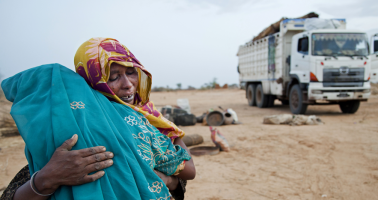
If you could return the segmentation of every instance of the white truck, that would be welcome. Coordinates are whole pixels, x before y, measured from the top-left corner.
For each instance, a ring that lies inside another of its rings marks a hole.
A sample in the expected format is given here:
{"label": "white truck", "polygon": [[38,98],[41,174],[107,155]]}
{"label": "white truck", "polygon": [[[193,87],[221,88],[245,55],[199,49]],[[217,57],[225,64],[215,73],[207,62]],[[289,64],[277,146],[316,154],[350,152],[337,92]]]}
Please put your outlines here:
{"label": "white truck", "polygon": [[369,80],[373,83],[378,83],[378,31],[374,33],[373,33],[370,38],[370,45],[371,51],[370,49],[371,55],[371,80]]}
{"label": "white truck", "polygon": [[361,101],[367,101],[370,95],[370,67],[368,38],[364,32],[352,30],[346,30],[346,19],[335,19],[330,22],[339,24],[332,29],[318,29],[306,30],[308,19],[286,19],[281,21],[279,31],[266,37],[250,42],[240,46],[237,54],[238,58],[238,67],[240,86],[246,89],[246,95],[249,106],[268,107],[274,106],[274,100],[278,99],[285,105],[289,104],[292,114],[305,114],[308,105],[323,104],[339,104],[342,113],[355,113],[358,109]]}

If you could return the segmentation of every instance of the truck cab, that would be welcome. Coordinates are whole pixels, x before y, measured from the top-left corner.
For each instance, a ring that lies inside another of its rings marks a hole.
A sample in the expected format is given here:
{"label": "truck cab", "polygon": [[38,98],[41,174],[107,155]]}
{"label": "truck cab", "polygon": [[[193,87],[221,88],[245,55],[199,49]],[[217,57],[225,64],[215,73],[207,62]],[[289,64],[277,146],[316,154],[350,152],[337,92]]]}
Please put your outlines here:
{"label": "truck cab", "polygon": [[[364,32],[357,31],[332,29],[331,30],[323,29],[299,33],[293,36],[291,52],[291,63],[290,76],[298,81],[302,86],[300,92],[306,94],[299,104],[305,104],[310,105],[325,101],[329,103],[337,103],[341,102],[348,105],[348,107],[353,107],[358,109],[359,101],[365,101],[369,98],[370,92],[370,66],[368,40]],[[307,105],[297,105],[298,112],[301,112],[299,107]]]}

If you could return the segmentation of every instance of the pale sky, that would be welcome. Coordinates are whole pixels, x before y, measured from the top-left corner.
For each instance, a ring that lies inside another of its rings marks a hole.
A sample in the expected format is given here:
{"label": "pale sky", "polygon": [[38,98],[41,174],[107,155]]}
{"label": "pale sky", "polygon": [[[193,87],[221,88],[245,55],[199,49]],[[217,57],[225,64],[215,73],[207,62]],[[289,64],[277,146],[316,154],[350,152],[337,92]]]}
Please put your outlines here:
{"label": "pale sky", "polygon": [[198,87],[210,81],[215,77],[220,84],[238,83],[238,74],[236,70],[238,63],[236,55],[238,47],[248,41],[269,25],[277,21],[282,17],[295,18],[315,11],[322,18],[345,18],[347,22],[347,28],[367,31],[378,28],[378,4],[376,0],[315,0],[300,1],[296,0],[272,0],[268,1],[256,0],[109,0],[70,0],[52,1],[26,0],[22,1],[12,0],[0,0],[0,73],[6,78],[29,68],[50,63],[59,63],[74,70],[73,58],[78,47],[91,37],[111,37],[118,40],[129,48],[153,76],[153,86],[161,86],[175,88],[177,83],[182,83],[184,89],[189,85]]}

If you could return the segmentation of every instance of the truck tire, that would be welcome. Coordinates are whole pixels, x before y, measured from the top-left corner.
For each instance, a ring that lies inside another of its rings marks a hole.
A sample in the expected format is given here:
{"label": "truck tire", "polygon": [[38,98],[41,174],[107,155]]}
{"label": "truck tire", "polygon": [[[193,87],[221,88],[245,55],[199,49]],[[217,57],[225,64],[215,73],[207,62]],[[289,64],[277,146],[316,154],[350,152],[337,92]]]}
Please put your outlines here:
{"label": "truck tire", "polygon": [[255,92],[256,96],[255,94],[256,103],[257,107],[262,108],[268,107],[267,106],[269,98],[269,95],[265,95],[263,92],[263,89],[261,84],[260,84],[258,85],[257,86]]}
{"label": "truck tire", "polygon": [[247,97],[249,106],[256,106],[256,96],[255,98],[256,90],[256,85],[254,84],[249,84],[247,88],[247,95],[246,95]]}
{"label": "truck tire", "polygon": [[339,106],[342,112],[343,113],[347,113],[352,114],[356,112],[359,108],[360,104],[360,101],[345,101],[347,102],[343,102],[339,103]]}
{"label": "truck tire", "polygon": [[303,100],[302,91],[298,84],[295,84],[295,85],[291,87],[289,98],[289,103],[291,112],[294,114],[305,114],[308,105],[303,103]]}

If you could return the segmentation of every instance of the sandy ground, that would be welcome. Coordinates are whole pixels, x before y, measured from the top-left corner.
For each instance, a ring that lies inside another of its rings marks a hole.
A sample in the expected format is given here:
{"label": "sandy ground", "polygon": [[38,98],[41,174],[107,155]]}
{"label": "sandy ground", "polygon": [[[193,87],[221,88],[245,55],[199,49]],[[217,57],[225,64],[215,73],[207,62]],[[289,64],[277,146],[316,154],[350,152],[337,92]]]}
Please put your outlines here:
{"label": "sandy ground", "polygon": [[[318,106],[309,106],[307,114],[315,114],[325,121],[325,125],[307,126],[267,125],[262,124],[263,117],[268,115],[290,113],[289,107],[281,105],[279,101],[275,101],[275,107],[263,109],[248,106],[243,90],[211,90],[209,91],[188,91],[152,93],[151,98],[157,106],[161,106],[169,104],[176,104],[176,98],[188,98],[192,109],[192,113],[198,115],[210,108],[222,107],[234,109],[243,125],[235,125],[223,126],[219,128],[233,147],[229,153],[222,152],[213,156],[193,157],[197,171],[196,179],[188,182],[186,199],[248,199],[265,200],[276,199],[305,200],[328,199],[357,200],[378,199],[378,124],[376,120],[378,111],[378,96],[372,96],[368,102],[362,103],[358,112],[354,114],[341,114],[338,105]],[[0,138],[0,188],[6,186],[17,172],[27,163],[24,156],[24,145],[22,138],[18,137]],[[180,127],[188,134],[199,134],[203,136],[205,146],[211,145],[209,127],[198,124],[196,126]]]}

